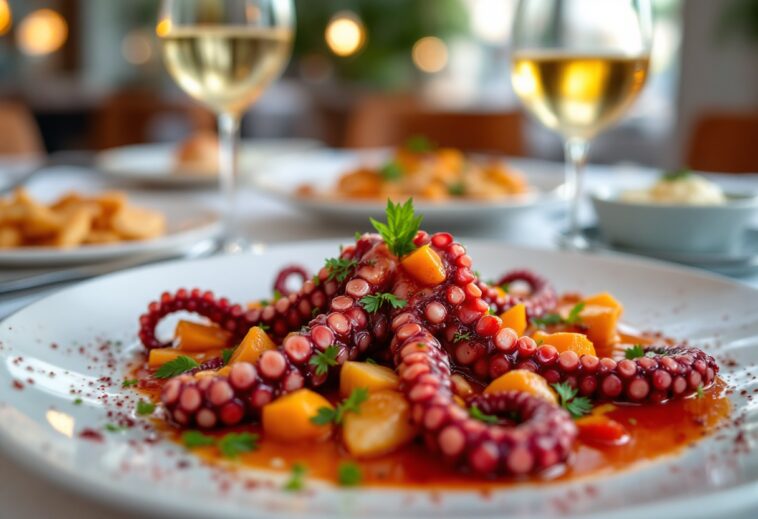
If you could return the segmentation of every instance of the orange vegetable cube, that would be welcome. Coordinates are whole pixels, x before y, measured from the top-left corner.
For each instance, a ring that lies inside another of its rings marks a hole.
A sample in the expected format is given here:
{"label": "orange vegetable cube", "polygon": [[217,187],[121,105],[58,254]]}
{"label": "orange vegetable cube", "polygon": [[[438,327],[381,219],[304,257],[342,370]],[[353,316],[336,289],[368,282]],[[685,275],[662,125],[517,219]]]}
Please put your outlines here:
{"label": "orange vegetable cube", "polygon": [[609,346],[619,341],[619,335],[617,331],[617,325],[621,310],[617,308],[606,306],[592,305],[588,305],[584,307],[579,315],[581,322],[586,328],[586,335],[590,339],[597,349],[604,350]]}
{"label": "orange vegetable cube", "polygon": [[424,245],[405,257],[401,262],[404,269],[419,282],[424,285],[433,286],[440,284],[446,279],[446,271],[441,259],[437,253],[428,245]]}
{"label": "orange vegetable cube", "polygon": [[410,442],[417,435],[417,428],[411,423],[410,406],[403,395],[397,391],[383,390],[370,394],[367,400],[361,404],[359,413],[347,413],[344,418],[342,434],[345,445],[352,455],[360,457],[371,457],[383,455],[396,449]]}
{"label": "orange vegetable cube", "polygon": [[321,425],[314,424],[311,419],[317,415],[320,408],[324,407],[334,409],[329,401],[321,395],[308,389],[300,389],[277,399],[262,408],[262,424],[265,435],[269,438],[285,442],[293,442],[319,440],[328,437],[332,429],[332,423]]}
{"label": "orange vegetable cube", "polygon": [[608,292],[604,292],[595,294],[582,300],[587,306],[594,305],[618,309],[620,312],[623,311],[623,305],[617,300]]}
{"label": "orange vegetable cube", "polygon": [[585,354],[590,355],[597,355],[593,344],[585,334],[568,332],[559,332],[550,334],[540,331],[533,333],[533,337],[537,342],[541,341],[545,344],[554,346],[560,353],[564,351],[573,351],[580,356]]}
{"label": "orange vegetable cube", "polygon": [[501,314],[502,326],[510,328],[516,331],[517,335],[522,336],[527,328],[527,321],[526,312],[524,304],[519,303]]}
{"label": "orange vegetable cube", "polygon": [[200,363],[213,358],[221,356],[221,350],[211,350],[200,352],[190,352],[184,351],[174,348],[159,348],[150,350],[148,358],[148,366],[151,368],[156,368],[181,356],[186,356]]}
{"label": "orange vegetable cube", "polygon": [[232,355],[229,361],[229,365],[241,362],[257,363],[256,362],[264,351],[275,349],[276,345],[261,327],[256,326],[250,329]]}
{"label": "orange vegetable cube", "polygon": [[373,392],[385,389],[396,389],[399,383],[399,378],[395,371],[383,366],[360,362],[348,361],[343,364],[340,373],[340,394],[344,397],[348,397],[356,388],[366,388],[369,392]]}
{"label": "orange vegetable cube", "polygon": [[178,349],[185,351],[203,351],[211,349],[222,349],[228,346],[231,339],[231,333],[223,329],[216,325],[207,325],[189,321],[182,320],[177,323],[175,330],[175,338],[179,341]]}
{"label": "orange vegetable cube", "polygon": [[484,389],[484,393],[493,393],[511,390],[526,392],[555,404],[559,403],[558,402],[557,396],[544,378],[536,373],[527,370],[517,369],[504,374],[493,381]]}

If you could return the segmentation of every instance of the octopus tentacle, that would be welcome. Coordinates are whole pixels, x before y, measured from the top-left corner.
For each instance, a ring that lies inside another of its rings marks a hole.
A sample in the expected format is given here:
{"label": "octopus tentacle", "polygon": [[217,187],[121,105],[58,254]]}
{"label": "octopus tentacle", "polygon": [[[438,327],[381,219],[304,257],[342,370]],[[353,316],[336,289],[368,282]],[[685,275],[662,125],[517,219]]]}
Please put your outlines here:
{"label": "octopus tentacle", "polygon": [[277,292],[283,296],[287,296],[294,292],[287,287],[287,282],[291,276],[295,276],[300,277],[303,284],[310,278],[310,274],[306,269],[299,265],[290,265],[280,270],[273,284],[274,291]]}
{"label": "octopus tentacle", "polygon": [[[260,408],[282,395],[306,386],[315,387],[322,385],[341,364],[366,352],[371,345],[385,341],[388,332],[386,320],[382,315],[371,319],[360,303],[361,298],[385,290],[393,280],[397,262],[388,255],[384,245],[379,245],[359,259],[354,274],[345,280],[343,293],[332,298],[328,310],[311,320],[303,330],[289,334],[277,349],[263,352],[256,364],[244,363],[233,364],[227,378],[211,374],[198,379],[183,375],[171,380],[164,386],[161,399],[172,419],[182,426],[194,424],[204,429],[220,425],[234,425],[249,417],[257,416]],[[338,347],[334,365],[325,372],[319,372],[309,360],[331,346]]]}
{"label": "octopus tentacle", "polygon": [[502,293],[495,288],[481,281],[477,281],[477,285],[481,290],[483,299],[490,304],[494,311],[499,314],[520,303],[524,304],[528,318],[539,317],[544,314],[554,310],[557,304],[557,294],[551,283],[545,279],[528,270],[514,270],[504,275],[495,283],[495,287],[499,287],[517,282],[522,282],[527,284],[530,290],[529,294],[523,295],[512,293]]}

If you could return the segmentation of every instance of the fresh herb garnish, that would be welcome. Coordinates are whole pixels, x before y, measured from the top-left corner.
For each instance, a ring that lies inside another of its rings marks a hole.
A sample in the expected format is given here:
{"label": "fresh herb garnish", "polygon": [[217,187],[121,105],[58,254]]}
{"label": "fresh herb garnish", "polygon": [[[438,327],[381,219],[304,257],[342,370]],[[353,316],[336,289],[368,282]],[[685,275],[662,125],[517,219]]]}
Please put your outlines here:
{"label": "fresh herb garnish", "polygon": [[403,308],[407,305],[407,301],[398,298],[391,293],[380,293],[376,294],[364,296],[359,302],[368,313],[375,313],[385,304],[389,304],[392,308],[397,309]]}
{"label": "fresh herb garnish", "polygon": [[234,353],[235,349],[236,348],[229,348],[222,350],[221,355],[221,357],[224,365],[228,365]]}
{"label": "fresh herb garnish", "polygon": [[180,356],[175,359],[168,362],[159,367],[153,376],[156,378],[162,379],[175,377],[199,366],[199,364],[192,358],[185,356]]}
{"label": "fresh herb garnish", "polygon": [[639,344],[636,344],[631,347],[625,349],[624,354],[625,358],[631,360],[645,356],[645,351],[643,346]]}
{"label": "fresh herb garnish", "polygon": [[150,402],[143,400],[138,400],[136,407],[136,412],[138,416],[150,415],[154,412],[156,405]]}
{"label": "fresh herb garnish", "polygon": [[382,223],[372,218],[370,220],[374,227],[381,236],[390,250],[395,256],[400,257],[405,256],[417,248],[413,241],[419,229],[423,216],[415,216],[413,205],[413,199],[409,198],[404,204],[395,204],[388,199],[386,211],[387,223]]}
{"label": "fresh herb garnish", "polygon": [[466,193],[466,189],[465,184],[462,181],[456,182],[449,184],[447,190],[449,195],[454,196],[464,196]]}
{"label": "fresh herb garnish", "polygon": [[701,399],[705,396],[703,384],[702,383],[698,385],[696,391],[696,397],[697,399]]}
{"label": "fresh herb garnish", "polygon": [[558,394],[561,406],[569,412],[573,418],[579,418],[589,413],[592,409],[592,404],[588,397],[577,397],[578,391],[577,389],[564,382],[550,385],[552,386]]}
{"label": "fresh herb garnish", "polygon": [[510,288],[510,284],[508,283],[504,283],[499,285],[499,288],[505,292],[505,293],[509,293]]}
{"label": "fresh herb garnish", "polygon": [[469,332],[461,332],[459,331],[454,334],[453,339],[453,343],[457,343],[466,340],[470,340],[472,336]]}
{"label": "fresh herb garnish", "polygon": [[576,325],[581,323],[581,319],[580,314],[585,306],[585,302],[580,302],[571,308],[567,317],[563,318],[560,314],[554,313],[545,314],[541,317],[531,319],[531,323],[541,328],[544,328],[548,326],[563,324]]}
{"label": "fresh herb garnish", "polygon": [[80,398],[76,398],[73,402],[74,405],[81,405],[83,402],[84,401]]}
{"label": "fresh herb garnish", "polygon": [[319,286],[321,282],[320,278],[317,274],[312,277],[312,281],[315,286]]}
{"label": "fresh herb garnish", "polygon": [[113,433],[121,432],[121,431],[125,430],[125,428],[115,424],[109,423],[104,426],[104,427],[106,431]]}
{"label": "fresh herb garnish", "polygon": [[343,281],[349,276],[353,269],[353,268],[357,266],[357,261],[351,259],[335,258],[331,258],[326,261],[325,265],[329,272],[327,280],[336,280],[341,283]]}
{"label": "fresh herb garnish", "polygon": [[687,178],[692,175],[692,170],[685,168],[669,172],[662,175],[661,180],[670,182],[673,181],[678,181]]}
{"label": "fresh herb garnish", "polygon": [[377,365],[377,363],[374,359],[370,358],[366,358],[365,361],[366,364],[375,365]]}
{"label": "fresh herb garnish", "polygon": [[422,135],[415,135],[407,139],[405,146],[406,150],[416,153],[422,153],[429,152],[433,150],[437,147],[436,144],[431,141],[426,137]]}
{"label": "fresh herb garnish", "polygon": [[122,388],[126,388],[135,386],[139,383],[138,379],[125,379],[122,383]]}
{"label": "fresh herb garnish", "polygon": [[359,466],[352,462],[342,462],[338,468],[338,481],[341,486],[356,486],[360,484],[362,477],[362,473]]}
{"label": "fresh herb garnish", "polygon": [[307,467],[301,463],[297,463],[292,466],[291,474],[290,477],[284,485],[282,489],[289,491],[299,491],[303,489],[305,485],[305,476],[307,472]]}
{"label": "fresh herb garnish", "polygon": [[232,459],[237,458],[240,454],[253,451],[258,449],[258,445],[259,435],[246,432],[240,433],[229,433],[225,435],[218,441],[217,446],[222,455],[226,458]]}
{"label": "fresh herb garnish", "polygon": [[488,424],[497,424],[499,421],[498,417],[494,415],[487,414],[482,411],[475,405],[469,408],[469,416],[474,419]]}
{"label": "fresh herb garnish", "polygon": [[357,231],[354,233],[354,237],[356,241],[360,240],[362,238],[363,234],[361,232]]}
{"label": "fresh herb garnish", "polygon": [[394,161],[391,161],[384,165],[379,171],[379,173],[383,180],[389,182],[394,182],[401,179],[404,174],[404,170],[401,165]]}
{"label": "fresh herb garnish", "polygon": [[544,344],[544,340],[543,339],[539,339],[535,341],[537,346],[542,346],[540,345]]}
{"label": "fresh herb garnish", "polygon": [[319,352],[310,358],[309,364],[315,367],[315,373],[320,376],[325,374],[328,372],[329,368],[337,365],[337,356],[339,353],[339,347],[335,345],[329,345],[323,352]]}
{"label": "fresh herb garnish", "polygon": [[355,388],[348,397],[335,408],[323,407],[319,408],[316,415],[309,420],[316,425],[325,425],[329,423],[341,424],[345,414],[350,412],[360,414],[360,405],[368,399],[368,388]]}
{"label": "fresh herb garnish", "polygon": [[214,445],[216,443],[216,439],[199,431],[189,430],[182,433],[181,440],[184,446],[188,448],[194,448]]}

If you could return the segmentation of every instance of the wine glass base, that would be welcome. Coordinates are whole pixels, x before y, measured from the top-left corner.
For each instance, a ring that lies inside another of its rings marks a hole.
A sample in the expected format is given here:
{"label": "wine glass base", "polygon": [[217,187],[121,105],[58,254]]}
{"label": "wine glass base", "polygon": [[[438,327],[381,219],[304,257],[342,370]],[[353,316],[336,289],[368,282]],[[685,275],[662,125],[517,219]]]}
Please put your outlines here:
{"label": "wine glass base", "polygon": [[562,231],[557,238],[557,244],[562,250],[575,251],[586,251],[590,249],[591,245],[588,239],[580,232],[574,232]]}

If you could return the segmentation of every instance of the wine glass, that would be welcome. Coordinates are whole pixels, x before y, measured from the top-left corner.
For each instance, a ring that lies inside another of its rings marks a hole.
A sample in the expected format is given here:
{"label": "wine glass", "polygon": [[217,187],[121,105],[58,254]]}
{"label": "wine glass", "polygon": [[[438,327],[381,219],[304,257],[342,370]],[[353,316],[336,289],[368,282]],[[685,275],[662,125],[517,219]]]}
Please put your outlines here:
{"label": "wine glass", "polygon": [[633,102],[642,88],[647,77],[652,40],[652,14],[650,0],[520,0],[516,9],[513,32],[512,72],[511,77],[515,91],[526,107],[542,124],[559,133],[564,139],[566,167],[566,186],[570,200],[569,225],[561,240],[563,246],[570,249],[582,249],[588,247],[579,228],[578,213],[582,192],[582,175],[591,139],[620,118]]}
{"label": "wine glass", "polygon": [[227,252],[239,252],[246,247],[237,227],[237,207],[236,200],[238,165],[239,124],[243,112],[259,98],[269,84],[279,77],[290,57],[294,20],[293,0],[162,0],[160,19],[155,30],[162,41],[164,60],[171,75],[183,90],[212,109],[218,116],[219,138],[219,174],[221,191],[225,199],[223,248]]}

